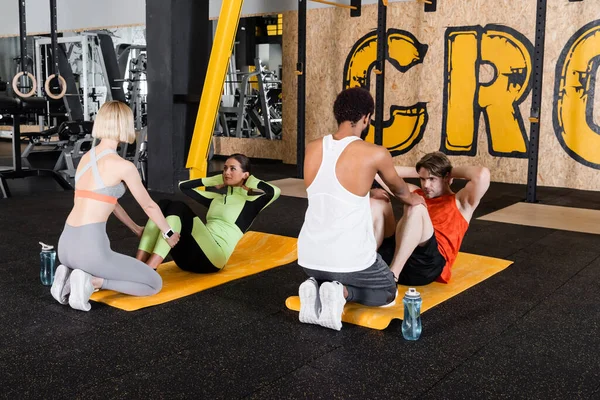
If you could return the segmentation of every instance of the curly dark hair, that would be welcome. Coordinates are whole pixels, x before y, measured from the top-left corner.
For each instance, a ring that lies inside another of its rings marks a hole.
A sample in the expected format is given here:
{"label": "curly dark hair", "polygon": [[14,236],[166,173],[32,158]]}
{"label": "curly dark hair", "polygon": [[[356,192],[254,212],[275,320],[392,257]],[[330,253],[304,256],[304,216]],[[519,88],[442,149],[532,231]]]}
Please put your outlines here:
{"label": "curly dark hair", "polygon": [[363,117],[367,115],[372,115],[374,111],[374,101],[369,91],[360,87],[354,87],[342,91],[337,97],[334,103],[333,110],[338,125],[346,121],[350,121],[353,125]]}

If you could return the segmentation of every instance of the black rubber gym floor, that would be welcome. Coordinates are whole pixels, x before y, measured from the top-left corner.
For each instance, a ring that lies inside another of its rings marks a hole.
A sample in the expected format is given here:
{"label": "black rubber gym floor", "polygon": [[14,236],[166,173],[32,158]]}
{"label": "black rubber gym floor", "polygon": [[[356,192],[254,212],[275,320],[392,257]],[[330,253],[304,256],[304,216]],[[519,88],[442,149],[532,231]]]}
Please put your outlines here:
{"label": "black rubber gym floor", "polygon": [[[128,399],[181,398],[344,398],[423,398],[427,399],[486,398],[568,399],[600,397],[600,239],[593,235],[473,220],[461,251],[514,260],[514,265],[423,314],[423,335],[417,343],[403,340],[398,320],[382,332],[347,324],[338,332],[298,322],[298,314],[286,309],[284,300],[295,293],[305,276],[296,263],[248,277],[166,304],[129,313],[94,302],[88,314],[57,304],[39,280],[39,241],[56,244],[73,200],[72,192],[60,192],[52,181],[32,180],[9,182],[15,197],[0,201],[0,344],[0,397],[10,399],[124,398]],[[257,218],[252,230],[291,236],[299,235],[307,200],[283,196]],[[599,209],[598,193],[541,187],[537,197],[546,204]],[[493,183],[475,217],[524,200],[525,186]],[[135,254],[137,239],[113,217],[107,227],[114,251]],[[255,166],[255,175],[268,180],[294,175],[295,167],[268,163]],[[129,194],[121,202],[139,224],[146,219]],[[203,216],[203,207],[189,203]],[[153,192],[156,199],[168,196]]]}

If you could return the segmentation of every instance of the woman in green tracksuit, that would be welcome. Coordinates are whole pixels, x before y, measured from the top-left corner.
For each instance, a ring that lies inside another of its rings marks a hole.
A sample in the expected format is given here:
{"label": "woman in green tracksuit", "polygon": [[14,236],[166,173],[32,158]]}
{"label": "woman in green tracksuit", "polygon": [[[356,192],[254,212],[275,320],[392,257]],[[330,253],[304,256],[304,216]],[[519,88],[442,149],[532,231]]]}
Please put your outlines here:
{"label": "woman in green tracksuit", "polygon": [[[183,270],[199,273],[219,272],[226,264],[238,242],[260,212],[279,197],[280,189],[256,178],[250,174],[250,160],[242,154],[234,154],[227,159],[222,174],[206,178],[183,181],[178,185],[182,192],[208,208],[205,225],[186,203],[178,201],[163,200],[158,203],[172,230],[180,234],[179,243],[171,249],[159,229],[153,221],[148,221],[142,234],[136,258],[144,262],[155,269],[160,265],[169,252],[177,265]],[[202,186],[206,187],[227,188],[227,194],[198,190]],[[264,194],[252,195],[252,189],[261,190]]]}

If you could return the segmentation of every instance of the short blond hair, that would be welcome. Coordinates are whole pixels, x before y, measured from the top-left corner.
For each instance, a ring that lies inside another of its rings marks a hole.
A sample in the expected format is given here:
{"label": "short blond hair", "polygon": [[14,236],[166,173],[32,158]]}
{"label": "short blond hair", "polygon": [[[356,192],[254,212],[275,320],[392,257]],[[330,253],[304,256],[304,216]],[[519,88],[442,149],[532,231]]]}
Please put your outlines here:
{"label": "short blond hair", "polygon": [[136,138],[133,119],[133,113],[130,107],[125,103],[118,101],[108,101],[102,105],[95,119],[92,132],[92,137],[101,139],[105,138],[115,140],[122,142],[133,143]]}

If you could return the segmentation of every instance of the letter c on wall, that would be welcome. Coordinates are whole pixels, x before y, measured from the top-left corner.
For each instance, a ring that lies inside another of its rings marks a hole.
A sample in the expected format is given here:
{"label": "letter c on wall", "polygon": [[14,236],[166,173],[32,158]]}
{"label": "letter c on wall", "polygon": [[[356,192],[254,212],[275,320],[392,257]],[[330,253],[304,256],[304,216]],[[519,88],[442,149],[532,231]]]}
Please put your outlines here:
{"label": "letter c on wall", "polygon": [[600,64],[600,19],[586,25],[574,34],[572,38],[568,41],[559,58],[556,69],[554,109],[553,116],[555,133],[564,150],[574,159],[582,164],[600,170],[600,127],[593,121],[593,115],[595,80]]}
{"label": "letter c on wall", "polygon": [[[390,108],[390,119],[383,121],[383,144],[391,153],[393,157],[407,152],[422,139],[428,119],[426,104],[420,102],[410,107],[393,105]],[[371,72],[377,62],[377,32],[370,32],[357,41],[351,50],[345,62],[343,89],[360,86],[369,89]],[[388,51],[386,58],[396,69],[404,73],[417,64],[422,63],[427,52],[428,46],[420,43],[411,33],[396,29],[389,29],[387,33]],[[372,122],[365,140],[374,142],[374,126]]]}

